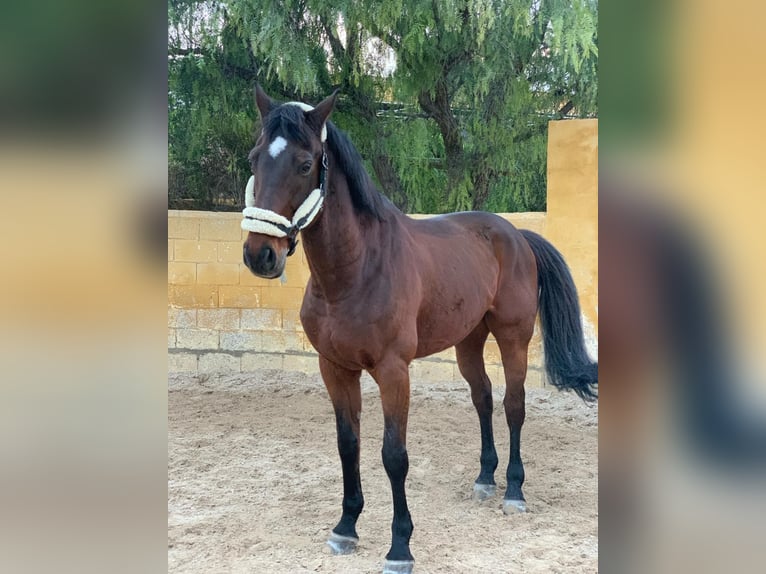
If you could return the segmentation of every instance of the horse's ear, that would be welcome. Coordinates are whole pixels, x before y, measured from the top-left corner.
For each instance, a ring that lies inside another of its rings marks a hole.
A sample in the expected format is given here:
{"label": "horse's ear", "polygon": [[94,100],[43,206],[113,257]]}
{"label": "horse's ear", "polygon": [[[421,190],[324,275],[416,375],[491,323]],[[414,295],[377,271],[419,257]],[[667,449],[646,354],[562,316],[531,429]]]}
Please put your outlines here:
{"label": "horse's ear", "polygon": [[326,122],[334,108],[337,97],[339,93],[339,89],[336,89],[333,93],[321,102],[312,110],[305,114],[307,122],[315,131],[317,135],[321,135]]}
{"label": "horse's ear", "polygon": [[261,118],[265,118],[268,114],[275,106],[275,102],[266,94],[258,83],[256,83],[255,88],[255,99]]}

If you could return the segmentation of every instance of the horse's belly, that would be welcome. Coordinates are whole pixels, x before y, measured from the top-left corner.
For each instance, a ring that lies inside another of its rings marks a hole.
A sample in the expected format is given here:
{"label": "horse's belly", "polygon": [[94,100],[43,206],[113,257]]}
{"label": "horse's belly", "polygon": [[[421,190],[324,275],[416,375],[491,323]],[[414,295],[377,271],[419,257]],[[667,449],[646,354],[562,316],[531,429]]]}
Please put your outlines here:
{"label": "horse's belly", "polygon": [[442,273],[443,269],[429,277],[423,289],[423,299],[418,313],[417,322],[418,344],[416,357],[422,357],[436,353],[455,345],[464,339],[476,328],[492,305],[496,294],[497,278],[499,272],[496,261],[491,253],[484,253],[485,257],[454,257],[449,261],[453,271],[447,277]]}
{"label": "horse's belly", "polygon": [[430,340],[426,341],[420,338],[415,358],[420,358],[429,356],[445,350],[455,345],[458,341],[454,342],[443,340]]}
{"label": "horse's belly", "polygon": [[432,305],[420,313],[418,317],[418,345],[416,354],[417,358],[423,357],[437,353],[455,345],[467,337],[482,320],[490,305],[492,298],[466,297],[456,297]]}

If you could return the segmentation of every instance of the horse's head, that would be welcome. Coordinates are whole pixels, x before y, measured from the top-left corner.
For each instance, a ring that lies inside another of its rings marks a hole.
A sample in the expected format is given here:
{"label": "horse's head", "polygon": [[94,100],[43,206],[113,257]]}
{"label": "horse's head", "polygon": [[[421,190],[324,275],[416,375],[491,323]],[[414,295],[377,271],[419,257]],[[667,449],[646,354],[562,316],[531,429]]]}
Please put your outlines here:
{"label": "horse's head", "polygon": [[246,207],[243,213],[242,228],[249,232],[243,248],[244,264],[256,275],[267,278],[274,278],[282,275],[286,259],[294,250],[298,232],[312,223],[321,208],[324,196],[324,179],[327,171],[325,143],[327,131],[326,123],[335,103],[337,91],[313,108],[305,104],[295,103],[279,104],[267,96],[260,87],[256,85],[256,103],[262,119],[263,129],[249,155],[252,173],[246,192]]}

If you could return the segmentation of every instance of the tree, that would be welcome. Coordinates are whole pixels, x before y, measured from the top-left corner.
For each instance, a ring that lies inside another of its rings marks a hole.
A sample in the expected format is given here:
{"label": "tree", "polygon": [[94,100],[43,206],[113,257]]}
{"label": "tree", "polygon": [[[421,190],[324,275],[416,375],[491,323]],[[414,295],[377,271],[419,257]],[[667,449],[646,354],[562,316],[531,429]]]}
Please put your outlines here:
{"label": "tree", "polygon": [[[596,115],[597,7],[595,0],[424,0],[377,2],[370,0],[229,0],[215,4],[225,13],[223,29],[229,29],[232,36],[219,35],[217,53],[231,53],[236,43],[243,63],[238,79],[246,83],[255,77],[278,95],[287,87],[304,100],[317,101],[338,86],[343,95],[334,121],[351,135],[382,190],[403,210],[434,212],[484,208],[497,211],[544,209],[547,121],[570,115],[589,116]],[[250,114],[251,104],[243,108]]]}
{"label": "tree", "polygon": [[208,209],[229,205],[235,207],[243,202],[243,191],[247,178],[247,154],[252,145],[254,109],[250,85],[256,78],[248,61],[251,57],[239,37],[238,31],[230,25],[221,2],[201,2],[190,0],[170,0],[169,7],[168,79],[169,83],[168,115],[169,129],[169,205],[176,208],[188,205],[197,208]]}

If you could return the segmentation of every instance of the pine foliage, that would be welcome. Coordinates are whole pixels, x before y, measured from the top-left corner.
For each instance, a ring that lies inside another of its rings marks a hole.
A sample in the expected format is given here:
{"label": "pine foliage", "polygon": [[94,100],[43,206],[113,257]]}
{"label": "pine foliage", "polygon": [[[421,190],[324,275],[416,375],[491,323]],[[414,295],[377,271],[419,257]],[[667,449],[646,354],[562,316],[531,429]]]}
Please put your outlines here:
{"label": "pine foliage", "polygon": [[342,95],[332,121],[349,133],[381,191],[405,211],[435,213],[468,209],[503,211],[545,210],[547,122],[565,117],[594,117],[597,113],[597,0],[223,0],[171,0],[169,6],[169,108],[170,202],[173,207],[241,209],[244,184],[249,174],[246,159],[259,120],[252,101],[252,84],[258,80],[274,98],[317,102],[339,86]]}

